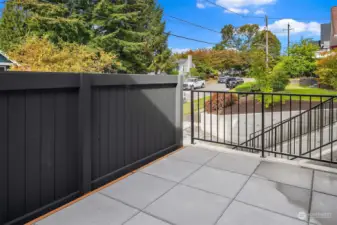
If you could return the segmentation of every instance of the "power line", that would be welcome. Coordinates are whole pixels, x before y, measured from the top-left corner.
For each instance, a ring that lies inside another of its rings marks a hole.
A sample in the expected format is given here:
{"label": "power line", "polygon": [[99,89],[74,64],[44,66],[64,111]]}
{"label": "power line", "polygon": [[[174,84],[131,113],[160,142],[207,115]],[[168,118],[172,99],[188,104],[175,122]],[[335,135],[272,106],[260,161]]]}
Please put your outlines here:
{"label": "power line", "polygon": [[242,14],[239,13],[229,9],[223,6],[218,4],[215,2],[208,0],[202,0],[213,5],[224,9],[229,12],[233,13],[239,16],[246,18],[258,18],[263,19],[266,17],[256,16],[250,16]]}
{"label": "power line", "polygon": [[188,40],[197,42],[209,44],[214,45],[218,44],[216,43],[214,43],[201,40],[196,39],[183,36],[174,34],[167,32],[163,32],[167,35],[172,36],[179,38]]}
{"label": "power line", "polygon": [[[265,17],[259,16],[253,16],[241,14],[232,10],[229,9],[223,6],[218,4],[215,2],[208,0],[202,0],[204,1],[220,8],[224,9],[229,12],[233,13],[244,18],[254,18],[265,19]],[[318,20],[331,20],[329,19],[306,18],[290,18],[274,17],[270,17],[267,19],[271,20],[275,20],[290,19],[301,21]]]}
{"label": "power line", "polygon": [[221,34],[221,32],[207,27],[191,22],[177,17],[169,15],[165,13],[164,12],[164,16],[166,16],[174,19],[187,24],[197,27],[202,29],[207,30],[212,32]]}

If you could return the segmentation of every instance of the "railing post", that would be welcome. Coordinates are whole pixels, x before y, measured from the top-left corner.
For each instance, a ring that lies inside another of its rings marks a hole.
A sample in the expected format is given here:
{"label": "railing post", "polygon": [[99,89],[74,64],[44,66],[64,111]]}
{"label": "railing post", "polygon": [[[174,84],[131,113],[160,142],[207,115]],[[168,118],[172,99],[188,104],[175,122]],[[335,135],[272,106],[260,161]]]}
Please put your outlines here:
{"label": "railing post", "polygon": [[191,144],[194,144],[194,92],[195,91],[191,90],[191,104],[190,102],[191,106]]}
{"label": "railing post", "polygon": [[80,154],[79,163],[80,167],[79,172],[79,188],[82,194],[86,193],[91,191],[91,75],[85,75],[81,74],[80,77],[79,103],[79,156]]}
{"label": "railing post", "polygon": [[264,158],[265,156],[265,131],[264,133],[265,125],[265,97],[264,93],[260,94],[262,95],[261,106],[262,107],[261,114],[261,129],[262,127],[261,132],[262,136],[261,134],[262,141],[261,139],[262,143],[261,141],[262,149],[262,153],[261,157]]}
{"label": "railing post", "polygon": [[183,146],[183,103],[184,105],[183,96],[183,76],[179,75],[178,74],[177,79],[178,79],[176,89],[176,122],[175,120],[176,128],[176,143],[179,147]]}

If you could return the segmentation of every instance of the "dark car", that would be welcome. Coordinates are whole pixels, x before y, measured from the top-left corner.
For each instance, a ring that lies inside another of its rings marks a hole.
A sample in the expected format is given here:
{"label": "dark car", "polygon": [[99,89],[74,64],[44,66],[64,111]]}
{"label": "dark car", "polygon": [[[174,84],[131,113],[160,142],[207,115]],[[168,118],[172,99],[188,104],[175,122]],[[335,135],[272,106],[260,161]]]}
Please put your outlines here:
{"label": "dark car", "polygon": [[239,85],[243,83],[244,83],[244,82],[243,78],[239,77],[236,77],[237,86],[238,85]]}
{"label": "dark car", "polygon": [[229,77],[227,76],[220,76],[218,79],[218,83],[226,83],[226,82]]}
{"label": "dark car", "polygon": [[226,87],[232,89],[236,87],[237,85],[237,81],[235,77],[230,77],[226,80],[225,84],[226,82]]}

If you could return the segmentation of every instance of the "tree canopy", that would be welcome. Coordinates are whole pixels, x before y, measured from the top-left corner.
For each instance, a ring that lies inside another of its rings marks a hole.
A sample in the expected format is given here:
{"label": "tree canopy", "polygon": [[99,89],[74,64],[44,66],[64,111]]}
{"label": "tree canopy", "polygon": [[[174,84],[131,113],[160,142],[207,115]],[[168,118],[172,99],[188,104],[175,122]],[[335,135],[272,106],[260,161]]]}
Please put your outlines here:
{"label": "tree canopy", "polygon": [[189,51],[178,55],[177,58],[187,58],[188,55],[192,55],[193,61],[199,74],[214,74],[218,72],[222,73],[232,68],[241,69],[246,66],[246,62],[244,57],[242,53],[238,51],[234,50],[226,50],[204,49],[197,49],[199,50]]}
{"label": "tree canopy", "polygon": [[291,46],[289,50],[289,56],[285,56],[282,60],[284,63],[283,69],[285,73],[286,73],[291,77],[296,77],[311,76],[316,69],[316,62],[315,53],[319,48],[319,47],[312,43],[310,39],[304,39],[299,43],[297,43]]}
{"label": "tree canopy", "polygon": [[216,45],[215,49],[222,50],[228,48],[235,48],[236,50],[243,51],[249,50],[251,47],[254,36],[256,36],[259,31],[259,26],[256,24],[247,24],[237,28],[230,24],[224,26],[221,31],[222,35],[222,41],[217,45]]}
{"label": "tree canopy", "polygon": [[23,1],[11,0],[7,0],[5,7],[0,23],[0,49],[7,52],[17,47],[17,45],[24,45],[27,38],[34,36],[47,38],[53,44],[57,46],[61,43],[73,43],[87,46],[93,49],[102,50],[113,55],[117,56],[122,64],[117,71],[127,73],[145,73],[152,70],[157,73],[162,72],[170,67],[166,61],[170,57],[171,53],[167,46],[167,39],[168,35],[164,32],[165,28],[165,24],[162,20],[162,10],[157,4],[155,0],[118,0],[114,1],[106,0],[27,0]]}
{"label": "tree canopy", "polygon": [[320,81],[321,83],[334,87],[336,90],[337,88],[337,50],[336,50],[331,53],[327,55],[321,59],[317,62],[317,69],[316,73],[319,75]]}

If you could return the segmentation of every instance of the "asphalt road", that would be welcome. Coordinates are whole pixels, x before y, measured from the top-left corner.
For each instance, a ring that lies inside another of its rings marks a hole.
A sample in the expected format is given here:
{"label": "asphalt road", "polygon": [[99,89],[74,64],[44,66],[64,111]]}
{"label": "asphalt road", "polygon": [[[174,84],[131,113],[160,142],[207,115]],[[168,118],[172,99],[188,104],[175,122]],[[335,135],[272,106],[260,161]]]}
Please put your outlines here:
{"label": "asphalt road", "polygon": [[[229,90],[226,86],[225,84],[220,84],[216,83],[214,84],[206,84],[206,87],[201,89],[196,89],[197,92],[197,90],[214,91],[227,91]],[[190,102],[190,98],[191,98],[189,89],[188,91],[187,89],[186,91],[184,91],[187,102]],[[197,94],[195,94],[194,99],[195,100],[199,99],[198,98]],[[201,98],[203,97],[203,93],[200,93],[199,96]],[[205,96],[209,96],[211,94],[209,93],[205,93]]]}

